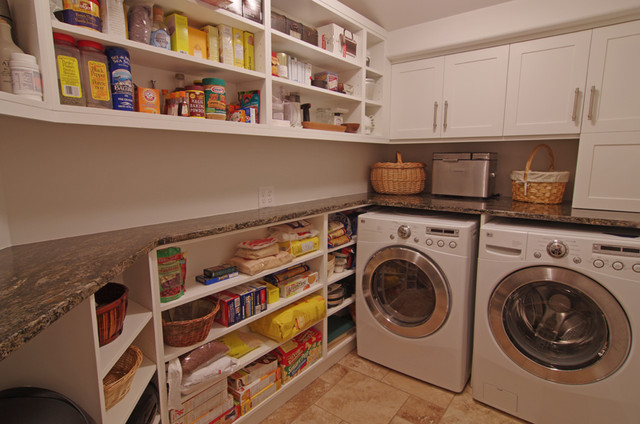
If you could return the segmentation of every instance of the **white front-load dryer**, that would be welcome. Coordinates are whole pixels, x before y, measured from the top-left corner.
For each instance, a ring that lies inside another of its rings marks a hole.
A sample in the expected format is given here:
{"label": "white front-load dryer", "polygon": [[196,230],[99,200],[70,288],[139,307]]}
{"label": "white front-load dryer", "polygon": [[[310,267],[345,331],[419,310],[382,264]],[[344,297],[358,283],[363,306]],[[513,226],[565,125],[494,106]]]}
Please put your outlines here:
{"label": "white front-load dryer", "polygon": [[455,392],[463,390],[469,378],[471,353],[474,286],[478,225],[477,219],[467,216],[382,210],[365,213],[359,216],[356,265],[356,311],[357,351],[360,356],[405,374]]}
{"label": "white front-load dryer", "polygon": [[640,327],[640,231],[635,230],[496,219],[482,226],[480,233],[476,295],[472,388],[475,399],[531,422],[549,424],[640,423],[640,345],[636,339]]}

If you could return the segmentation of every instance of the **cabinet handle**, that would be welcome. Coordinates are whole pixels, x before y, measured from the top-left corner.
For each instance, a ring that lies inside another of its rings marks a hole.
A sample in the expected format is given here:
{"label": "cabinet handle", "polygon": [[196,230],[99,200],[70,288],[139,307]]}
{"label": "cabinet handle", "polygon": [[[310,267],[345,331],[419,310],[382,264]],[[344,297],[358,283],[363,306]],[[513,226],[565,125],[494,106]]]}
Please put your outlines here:
{"label": "cabinet handle", "polygon": [[592,85],[590,92],[590,99],[589,104],[588,117],[587,115],[588,120],[593,121],[593,112],[594,100],[596,93],[596,87]]}
{"label": "cabinet handle", "polygon": [[573,108],[572,121],[576,122],[577,117],[578,101],[580,93],[580,92],[579,88],[576,88],[574,92],[574,103]]}
{"label": "cabinet handle", "polygon": [[434,107],[433,126],[433,130],[435,131],[437,128],[437,117],[438,103],[436,100],[434,103]]}
{"label": "cabinet handle", "polygon": [[446,130],[447,128],[448,110],[448,101],[445,101],[444,104],[444,114],[443,129]]}

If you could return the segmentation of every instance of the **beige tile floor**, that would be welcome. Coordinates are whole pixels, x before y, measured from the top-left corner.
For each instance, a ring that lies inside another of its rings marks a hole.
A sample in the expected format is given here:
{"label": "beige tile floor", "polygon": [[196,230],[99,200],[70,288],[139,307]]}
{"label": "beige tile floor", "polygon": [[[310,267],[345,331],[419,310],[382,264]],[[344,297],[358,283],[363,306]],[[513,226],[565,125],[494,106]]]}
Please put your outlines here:
{"label": "beige tile floor", "polygon": [[464,423],[483,424],[515,424],[524,422],[487,406],[472,399],[471,389],[468,385],[462,393],[457,394],[417,380],[362,358],[354,350],[262,422],[262,424],[460,424]]}

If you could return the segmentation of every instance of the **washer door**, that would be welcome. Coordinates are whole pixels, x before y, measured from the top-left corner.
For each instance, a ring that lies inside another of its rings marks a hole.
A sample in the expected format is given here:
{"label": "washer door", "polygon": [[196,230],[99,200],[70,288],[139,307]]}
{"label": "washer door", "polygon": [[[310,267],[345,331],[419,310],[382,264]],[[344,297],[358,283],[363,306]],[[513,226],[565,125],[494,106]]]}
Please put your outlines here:
{"label": "washer door", "polygon": [[601,380],[615,372],[624,362],[629,352],[631,341],[630,325],[624,310],[611,293],[591,278],[571,270],[549,266],[535,266],[514,272],[499,283],[489,301],[489,323],[494,336],[502,349],[514,362],[527,371],[545,380],[568,384],[585,384]]}
{"label": "washer door", "polygon": [[449,289],[444,275],[436,264],[428,257],[415,250],[398,246],[391,246],[378,251],[369,261],[363,271],[362,288],[365,301],[374,318],[385,328],[398,335],[411,338],[417,338],[427,336],[438,330],[448,317],[450,300]]}

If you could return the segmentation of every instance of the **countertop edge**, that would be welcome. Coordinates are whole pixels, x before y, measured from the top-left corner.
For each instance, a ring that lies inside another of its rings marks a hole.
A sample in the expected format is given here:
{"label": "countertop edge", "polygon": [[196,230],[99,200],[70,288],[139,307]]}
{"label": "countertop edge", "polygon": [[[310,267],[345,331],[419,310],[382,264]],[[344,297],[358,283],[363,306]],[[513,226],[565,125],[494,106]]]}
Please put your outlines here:
{"label": "countertop edge", "polygon": [[[10,247],[0,250],[0,295],[4,299],[13,299],[0,312],[0,360],[5,358],[99,289],[158,246],[306,217],[371,205],[481,215],[592,225],[610,226],[640,229],[640,213],[623,213],[572,209],[569,203],[558,205],[539,205],[514,202],[509,198],[477,199],[444,198],[427,194],[403,196],[363,193],[254,210],[237,212],[60,239]],[[122,250],[105,250],[104,245],[117,245],[121,242]]]}

